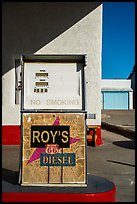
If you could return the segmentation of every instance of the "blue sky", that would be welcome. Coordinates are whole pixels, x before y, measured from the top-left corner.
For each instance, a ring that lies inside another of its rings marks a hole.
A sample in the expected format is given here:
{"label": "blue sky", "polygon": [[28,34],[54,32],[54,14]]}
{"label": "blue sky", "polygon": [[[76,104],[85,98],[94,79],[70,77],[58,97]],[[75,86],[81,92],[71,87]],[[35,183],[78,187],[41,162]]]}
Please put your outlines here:
{"label": "blue sky", "polygon": [[126,79],[129,75],[135,63],[135,2],[104,2],[103,5],[103,28],[102,49],[102,79]]}

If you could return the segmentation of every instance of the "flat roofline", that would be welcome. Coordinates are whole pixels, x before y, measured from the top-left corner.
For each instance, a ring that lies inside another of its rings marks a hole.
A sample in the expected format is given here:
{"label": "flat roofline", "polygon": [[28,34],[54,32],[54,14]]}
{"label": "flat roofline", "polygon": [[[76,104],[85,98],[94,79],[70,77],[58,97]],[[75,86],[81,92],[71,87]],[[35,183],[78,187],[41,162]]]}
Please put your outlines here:
{"label": "flat roofline", "polygon": [[104,91],[108,92],[106,91],[131,91],[132,93],[133,89],[131,88],[125,87],[121,88],[123,87],[116,87],[118,88],[112,87],[106,87],[108,88],[102,87],[101,90],[102,91],[106,92]]}
{"label": "flat roofline", "polygon": [[103,81],[130,81],[132,79],[128,79],[127,78],[123,79],[100,79]]}
{"label": "flat roofline", "polygon": [[67,54],[63,55],[51,54],[48,54],[44,55],[22,55],[22,60],[25,62],[62,62],[60,63],[65,62],[71,62],[84,63],[85,66],[86,64],[86,56],[88,55],[84,54],[78,55],[77,54],[65,55]]}

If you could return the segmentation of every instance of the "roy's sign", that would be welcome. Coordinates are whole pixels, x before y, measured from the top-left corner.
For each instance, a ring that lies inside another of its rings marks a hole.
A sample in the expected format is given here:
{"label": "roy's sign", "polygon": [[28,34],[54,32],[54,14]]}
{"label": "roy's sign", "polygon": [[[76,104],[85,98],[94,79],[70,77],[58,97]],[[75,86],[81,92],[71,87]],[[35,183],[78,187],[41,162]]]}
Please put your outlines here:
{"label": "roy's sign", "polygon": [[68,126],[33,126],[35,125],[31,126],[31,147],[45,147],[46,144],[58,144],[59,146],[59,148],[69,148],[70,132],[70,127]]}
{"label": "roy's sign", "polygon": [[35,185],[60,186],[64,185],[69,186],[87,186],[86,175],[86,163],[85,142],[86,144],[85,135],[85,115],[82,113],[23,113],[22,116],[22,138],[22,157],[21,180],[21,185]]}

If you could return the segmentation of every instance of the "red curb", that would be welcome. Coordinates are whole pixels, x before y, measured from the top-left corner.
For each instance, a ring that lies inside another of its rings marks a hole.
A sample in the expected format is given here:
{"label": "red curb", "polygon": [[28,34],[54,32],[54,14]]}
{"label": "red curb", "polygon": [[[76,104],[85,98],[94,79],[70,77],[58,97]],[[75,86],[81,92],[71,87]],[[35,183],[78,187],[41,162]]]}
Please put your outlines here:
{"label": "red curb", "polygon": [[11,193],[13,192],[7,193],[2,193],[2,201],[5,202],[116,202],[116,188],[114,184],[114,188],[111,191],[99,193],[89,193],[85,194],[75,193],[35,193],[27,193],[29,192],[23,193]]}

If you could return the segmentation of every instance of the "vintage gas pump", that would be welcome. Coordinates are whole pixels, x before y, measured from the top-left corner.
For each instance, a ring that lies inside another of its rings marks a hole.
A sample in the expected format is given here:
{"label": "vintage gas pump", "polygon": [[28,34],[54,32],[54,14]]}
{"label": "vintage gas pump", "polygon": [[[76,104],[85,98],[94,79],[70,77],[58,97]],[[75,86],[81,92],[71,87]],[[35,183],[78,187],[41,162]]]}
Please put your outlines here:
{"label": "vintage gas pump", "polygon": [[23,55],[21,59],[21,81],[22,85],[21,94],[21,148],[20,171],[20,177],[19,181],[21,185],[26,186],[87,186],[87,168],[86,145],[86,121],[84,80],[85,55]]}

